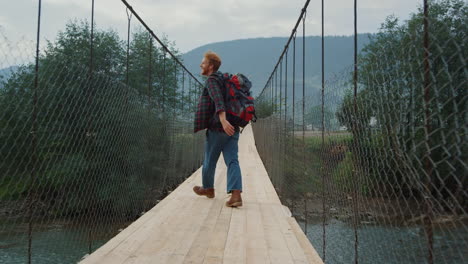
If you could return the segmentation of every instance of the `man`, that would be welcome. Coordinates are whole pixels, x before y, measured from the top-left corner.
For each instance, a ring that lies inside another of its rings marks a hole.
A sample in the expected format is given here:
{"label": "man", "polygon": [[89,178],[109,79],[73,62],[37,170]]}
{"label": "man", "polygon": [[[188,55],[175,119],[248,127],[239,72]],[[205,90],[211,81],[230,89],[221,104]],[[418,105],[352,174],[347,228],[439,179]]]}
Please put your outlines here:
{"label": "man", "polygon": [[195,132],[206,128],[205,157],[202,170],[202,182],[203,186],[195,186],[193,189],[196,194],[210,198],[214,198],[215,194],[214,187],[214,176],[217,162],[222,151],[227,168],[227,192],[232,194],[230,200],[226,202],[226,206],[233,207],[242,206],[242,200],[241,196],[242,188],[242,178],[238,160],[238,152],[239,128],[232,126],[226,118],[224,96],[226,91],[224,85],[222,73],[218,71],[221,64],[221,59],[216,53],[209,51],[205,53],[200,66],[202,75],[208,77],[205,84],[202,94],[199,99],[198,110],[195,119]]}

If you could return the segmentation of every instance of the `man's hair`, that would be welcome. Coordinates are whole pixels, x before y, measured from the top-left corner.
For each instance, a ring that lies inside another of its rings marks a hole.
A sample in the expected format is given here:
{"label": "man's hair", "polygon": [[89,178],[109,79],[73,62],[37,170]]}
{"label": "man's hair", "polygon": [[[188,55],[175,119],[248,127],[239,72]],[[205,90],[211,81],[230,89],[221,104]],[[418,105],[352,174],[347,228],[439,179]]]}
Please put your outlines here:
{"label": "man's hair", "polygon": [[213,69],[215,72],[218,71],[218,70],[221,65],[221,59],[215,52],[211,51],[207,51],[204,55],[204,56],[208,61],[212,66],[213,64]]}

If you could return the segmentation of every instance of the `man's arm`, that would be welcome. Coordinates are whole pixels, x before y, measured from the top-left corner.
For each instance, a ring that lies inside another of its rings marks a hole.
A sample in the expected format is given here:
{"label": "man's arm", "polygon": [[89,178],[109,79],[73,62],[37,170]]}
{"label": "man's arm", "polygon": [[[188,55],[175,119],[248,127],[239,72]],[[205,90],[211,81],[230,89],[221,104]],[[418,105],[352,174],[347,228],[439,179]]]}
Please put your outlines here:
{"label": "man's arm", "polygon": [[227,121],[226,116],[224,101],[224,98],[221,91],[221,88],[218,82],[213,78],[209,78],[207,82],[207,89],[209,94],[211,98],[214,102],[216,111],[215,113],[218,114],[221,123],[224,130],[229,136],[233,135],[235,131],[233,126]]}
{"label": "man's arm", "polygon": [[218,113],[219,117],[219,118],[224,130],[225,131],[227,135],[231,136],[235,133],[235,129],[234,128],[229,122],[226,118],[226,112],[224,111],[222,111]]}
{"label": "man's arm", "polygon": [[209,96],[210,96],[214,103],[215,107],[215,114],[217,114],[222,111],[225,111],[224,99],[219,82],[214,79],[215,78],[210,77],[207,81],[207,88]]}

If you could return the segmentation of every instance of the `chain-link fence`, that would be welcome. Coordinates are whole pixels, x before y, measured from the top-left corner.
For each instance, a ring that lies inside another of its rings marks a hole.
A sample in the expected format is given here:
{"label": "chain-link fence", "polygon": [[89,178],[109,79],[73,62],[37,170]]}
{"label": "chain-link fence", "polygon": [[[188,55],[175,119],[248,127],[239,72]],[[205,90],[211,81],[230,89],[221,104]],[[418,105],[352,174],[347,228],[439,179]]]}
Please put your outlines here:
{"label": "chain-link fence", "polygon": [[400,22],[390,16],[383,25],[379,33],[372,35],[369,43],[356,58],[356,68],[352,66],[326,80],[322,70],[322,82],[313,79],[320,79],[320,72],[312,72],[303,65],[321,59],[308,57],[306,39],[295,36],[301,33],[301,22],[307,9],[307,3],[290,39],[257,103],[260,120],[253,126],[258,150],[282,202],[289,207],[302,226],[312,243],[326,263],[464,263],[468,257],[468,208],[467,82],[467,29],[468,9],[465,2],[456,0],[427,2],[408,21]]}
{"label": "chain-link fence", "polygon": [[86,254],[92,252],[156,204],[201,165],[203,136],[193,134],[193,119],[196,100],[200,90],[200,84],[178,59],[179,55],[166,41],[159,40],[142,21],[134,23],[136,13],[127,5],[128,16],[121,18],[128,21],[128,36],[121,37],[114,30],[104,30],[85,20],[70,21],[56,39],[43,47],[40,42],[23,40],[15,44],[0,28],[0,70],[0,120],[0,263],[76,263]]}

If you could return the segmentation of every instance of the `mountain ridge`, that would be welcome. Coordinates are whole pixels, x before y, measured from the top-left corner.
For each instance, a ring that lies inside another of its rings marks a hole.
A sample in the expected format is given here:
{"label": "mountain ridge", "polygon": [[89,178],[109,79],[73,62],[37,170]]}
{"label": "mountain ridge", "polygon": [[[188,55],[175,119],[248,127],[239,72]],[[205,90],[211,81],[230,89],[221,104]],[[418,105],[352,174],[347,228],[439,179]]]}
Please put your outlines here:
{"label": "mountain ridge", "polygon": [[[200,79],[202,79],[199,73],[199,65],[203,56],[206,51],[211,50],[219,54],[222,59],[222,64],[219,71],[234,73],[241,72],[250,78],[253,84],[252,90],[254,95],[258,95],[265,85],[279,58],[284,49],[288,39],[287,37],[272,37],[270,38],[253,38],[211,43],[198,47],[186,53],[182,54],[182,58],[187,69],[193,73]],[[345,69],[353,64],[354,60],[354,36],[327,36],[324,38],[325,48],[325,79],[341,73]],[[317,83],[321,78],[321,58],[321,36],[306,36],[305,40],[306,46],[305,55],[306,83]],[[296,37],[296,76],[302,84],[302,37]],[[370,34],[358,34],[358,53],[368,43]],[[290,47],[288,53],[288,67],[292,67],[294,41],[291,41]]]}

